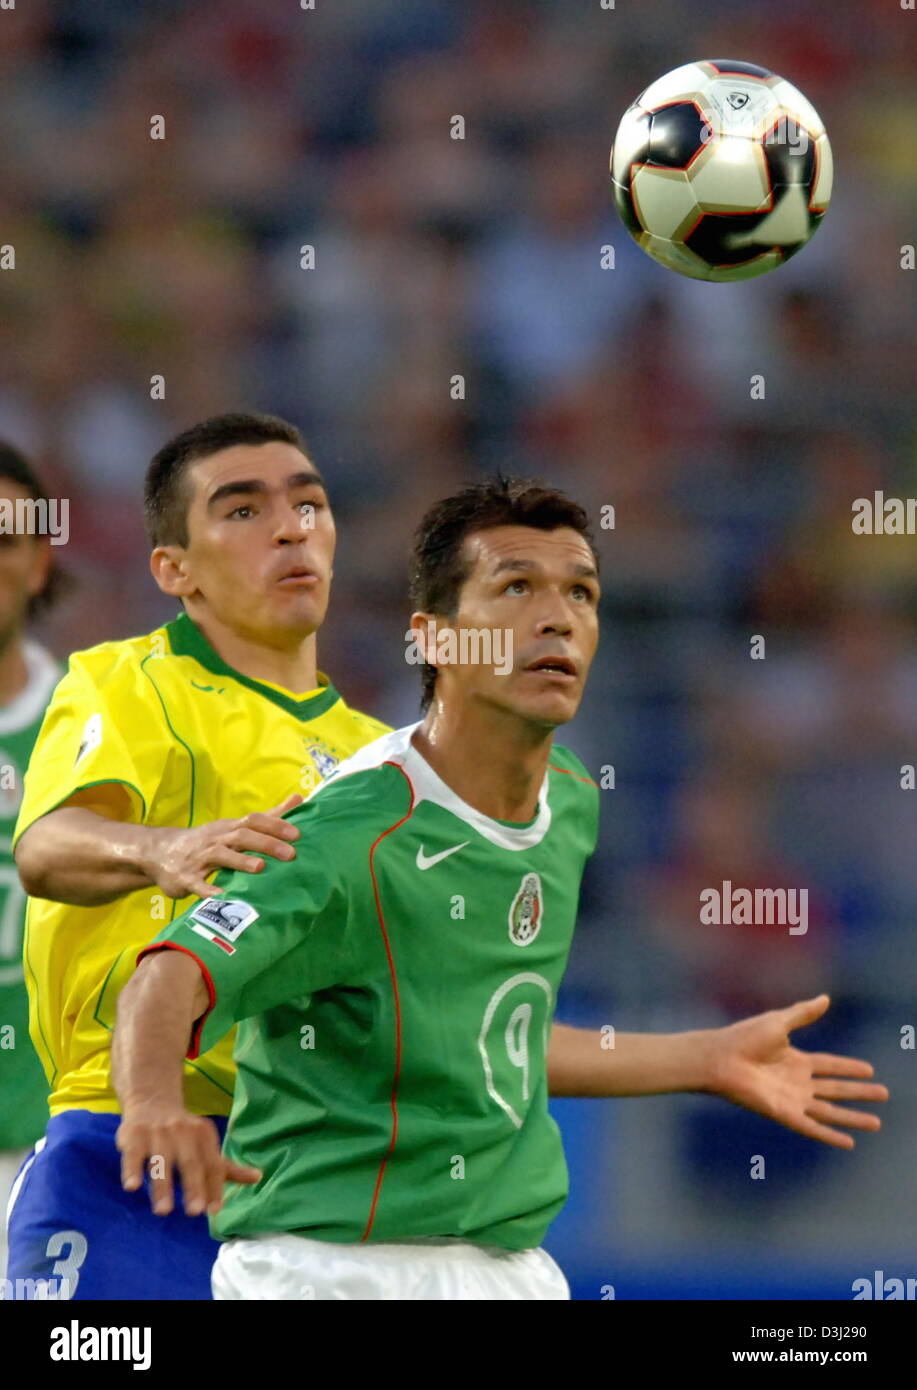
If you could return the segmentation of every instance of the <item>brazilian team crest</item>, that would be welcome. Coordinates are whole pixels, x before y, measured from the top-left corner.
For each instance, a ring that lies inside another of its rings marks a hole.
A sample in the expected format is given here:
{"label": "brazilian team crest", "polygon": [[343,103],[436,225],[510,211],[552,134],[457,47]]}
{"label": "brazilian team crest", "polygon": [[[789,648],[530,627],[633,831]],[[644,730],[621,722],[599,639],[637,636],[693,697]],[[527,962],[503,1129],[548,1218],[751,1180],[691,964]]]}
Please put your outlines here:
{"label": "brazilian team crest", "polygon": [[341,759],[337,752],[324,742],[313,739],[305,743],[306,751],[311,759],[312,765],[306,764],[302,771],[300,787],[304,794],[309,794],[334,771]]}
{"label": "brazilian team crest", "polygon": [[527,946],[538,933],[542,924],[543,914],[543,898],[540,878],[537,873],[527,873],[523,878],[509,911],[509,936],[516,945]]}

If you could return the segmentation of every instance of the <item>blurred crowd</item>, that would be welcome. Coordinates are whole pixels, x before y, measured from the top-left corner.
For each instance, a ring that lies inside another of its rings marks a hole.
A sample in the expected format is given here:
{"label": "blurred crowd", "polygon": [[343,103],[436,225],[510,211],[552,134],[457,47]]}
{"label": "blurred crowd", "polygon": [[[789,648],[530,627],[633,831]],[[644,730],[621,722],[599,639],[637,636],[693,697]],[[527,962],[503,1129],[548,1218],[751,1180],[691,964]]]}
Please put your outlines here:
{"label": "blurred crowd", "polygon": [[[604,10],[599,0],[355,0],[303,9],[292,0],[135,0],[132,5],[35,0],[0,14],[0,118],[6,150],[0,192],[0,242],[15,246],[15,270],[0,272],[0,433],[30,452],[71,508],[71,595],[45,633],[58,652],[147,629],[171,614],[148,574],[139,500],[146,461],[172,431],[232,407],[273,410],[299,423],[330,482],[341,534],[333,606],[320,660],[350,701],[399,724],[416,717],[416,670],[404,663],[405,560],[411,529],[428,502],[489,469],[541,475],[569,489],[593,515],[604,569],[604,640],[583,710],[568,739],[593,770],[615,768],[566,997],[570,1017],[637,1025],[664,1007],[714,1021],[827,988],[847,1000],[830,1040],[855,1043],[863,1022],[891,1016],[916,979],[904,941],[917,905],[915,792],[900,788],[900,766],[917,760],[916,567],[912,537],[854,537],[850,504],[878,489],[906,497],[917,485],[915,272],[902,270],[900,248],[913,240],[917,202],[914,16],[881,0],[710,0],[701,8],[665,0]],[[780,272],[746,284],[713,286],[679,278],[642,256],[615,218],[607,178],[608,151],[620,113],[654,77],[700,56],[739,58],[773,68],[802,88],[824,117],[836,156],[835,200],[813,242]],[[810,888],[809,934],[699,926],[697,892],[724,881]],[[750,376],[765,376],[765,400],[751,399]],[[766,637],[766,659],[750,658],[753,635]],[[598,527],[604,505],[615,506],[615,530]],[[154,115],[165,117],[165,139],[149,137]],[[150,398],[153,376],[165,377],[164,399]]]}

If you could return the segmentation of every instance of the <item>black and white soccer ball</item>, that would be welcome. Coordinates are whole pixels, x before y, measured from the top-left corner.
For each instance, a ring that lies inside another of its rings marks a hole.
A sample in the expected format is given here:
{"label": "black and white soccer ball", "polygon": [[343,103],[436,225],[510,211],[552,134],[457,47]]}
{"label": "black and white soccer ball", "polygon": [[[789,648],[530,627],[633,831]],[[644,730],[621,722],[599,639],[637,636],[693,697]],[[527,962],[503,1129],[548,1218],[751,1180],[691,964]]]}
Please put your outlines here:
{"label": "black and white soccer ball", "polygon": [[831,146],[818,112],[800,91],[789,82],[766,69],[744,62],[715,59],[683,64],[651,84],[624,113],[610,154],[614,196],[622,221],[643,250],[664,265],[687,276],[714,281],[736,281],[760,275],[776,268],[805,245],[820,223],[831,199],[833,170]]}

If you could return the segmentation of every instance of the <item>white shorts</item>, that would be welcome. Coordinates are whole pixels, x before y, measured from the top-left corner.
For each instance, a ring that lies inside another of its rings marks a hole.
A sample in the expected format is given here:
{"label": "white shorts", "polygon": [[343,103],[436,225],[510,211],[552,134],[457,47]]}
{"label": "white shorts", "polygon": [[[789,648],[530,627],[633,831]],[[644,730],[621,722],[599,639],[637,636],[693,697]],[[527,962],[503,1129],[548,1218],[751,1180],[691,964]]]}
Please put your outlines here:
{"label": "white shorts", "polygon": [[545,1249],[537,1248],[516,1252],[455,1239],[410,1241],[395,1243],[355,1244],[321,1241],[290,1234],[269,1233],[255,1238],[235,1238],[222,1244],[211,1276],[214,1300],[387,1300],[391,1301],[456,1300],[569,1300],[571,1291],[561,1270]]}

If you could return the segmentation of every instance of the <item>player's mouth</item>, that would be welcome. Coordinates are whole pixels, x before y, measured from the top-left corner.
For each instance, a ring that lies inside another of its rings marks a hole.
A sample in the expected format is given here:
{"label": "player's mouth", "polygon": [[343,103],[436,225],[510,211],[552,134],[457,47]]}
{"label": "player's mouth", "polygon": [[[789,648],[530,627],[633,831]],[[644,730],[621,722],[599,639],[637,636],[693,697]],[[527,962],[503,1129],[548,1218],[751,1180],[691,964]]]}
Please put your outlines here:
{"label": "player's mouth", "polygon": [[279,577],[277,582],[284,587],[310,587],[316,585],[319,581],[318,574],[304,566],[295,566]]}
{"label": "player's mouth", "polygon": [[574,683],[578,678],[578,670],[577,663],[570,657],[563,655],[544,655],[525,666],[523,670],[525,674],[534,674],[556,680],[563,684]]}

